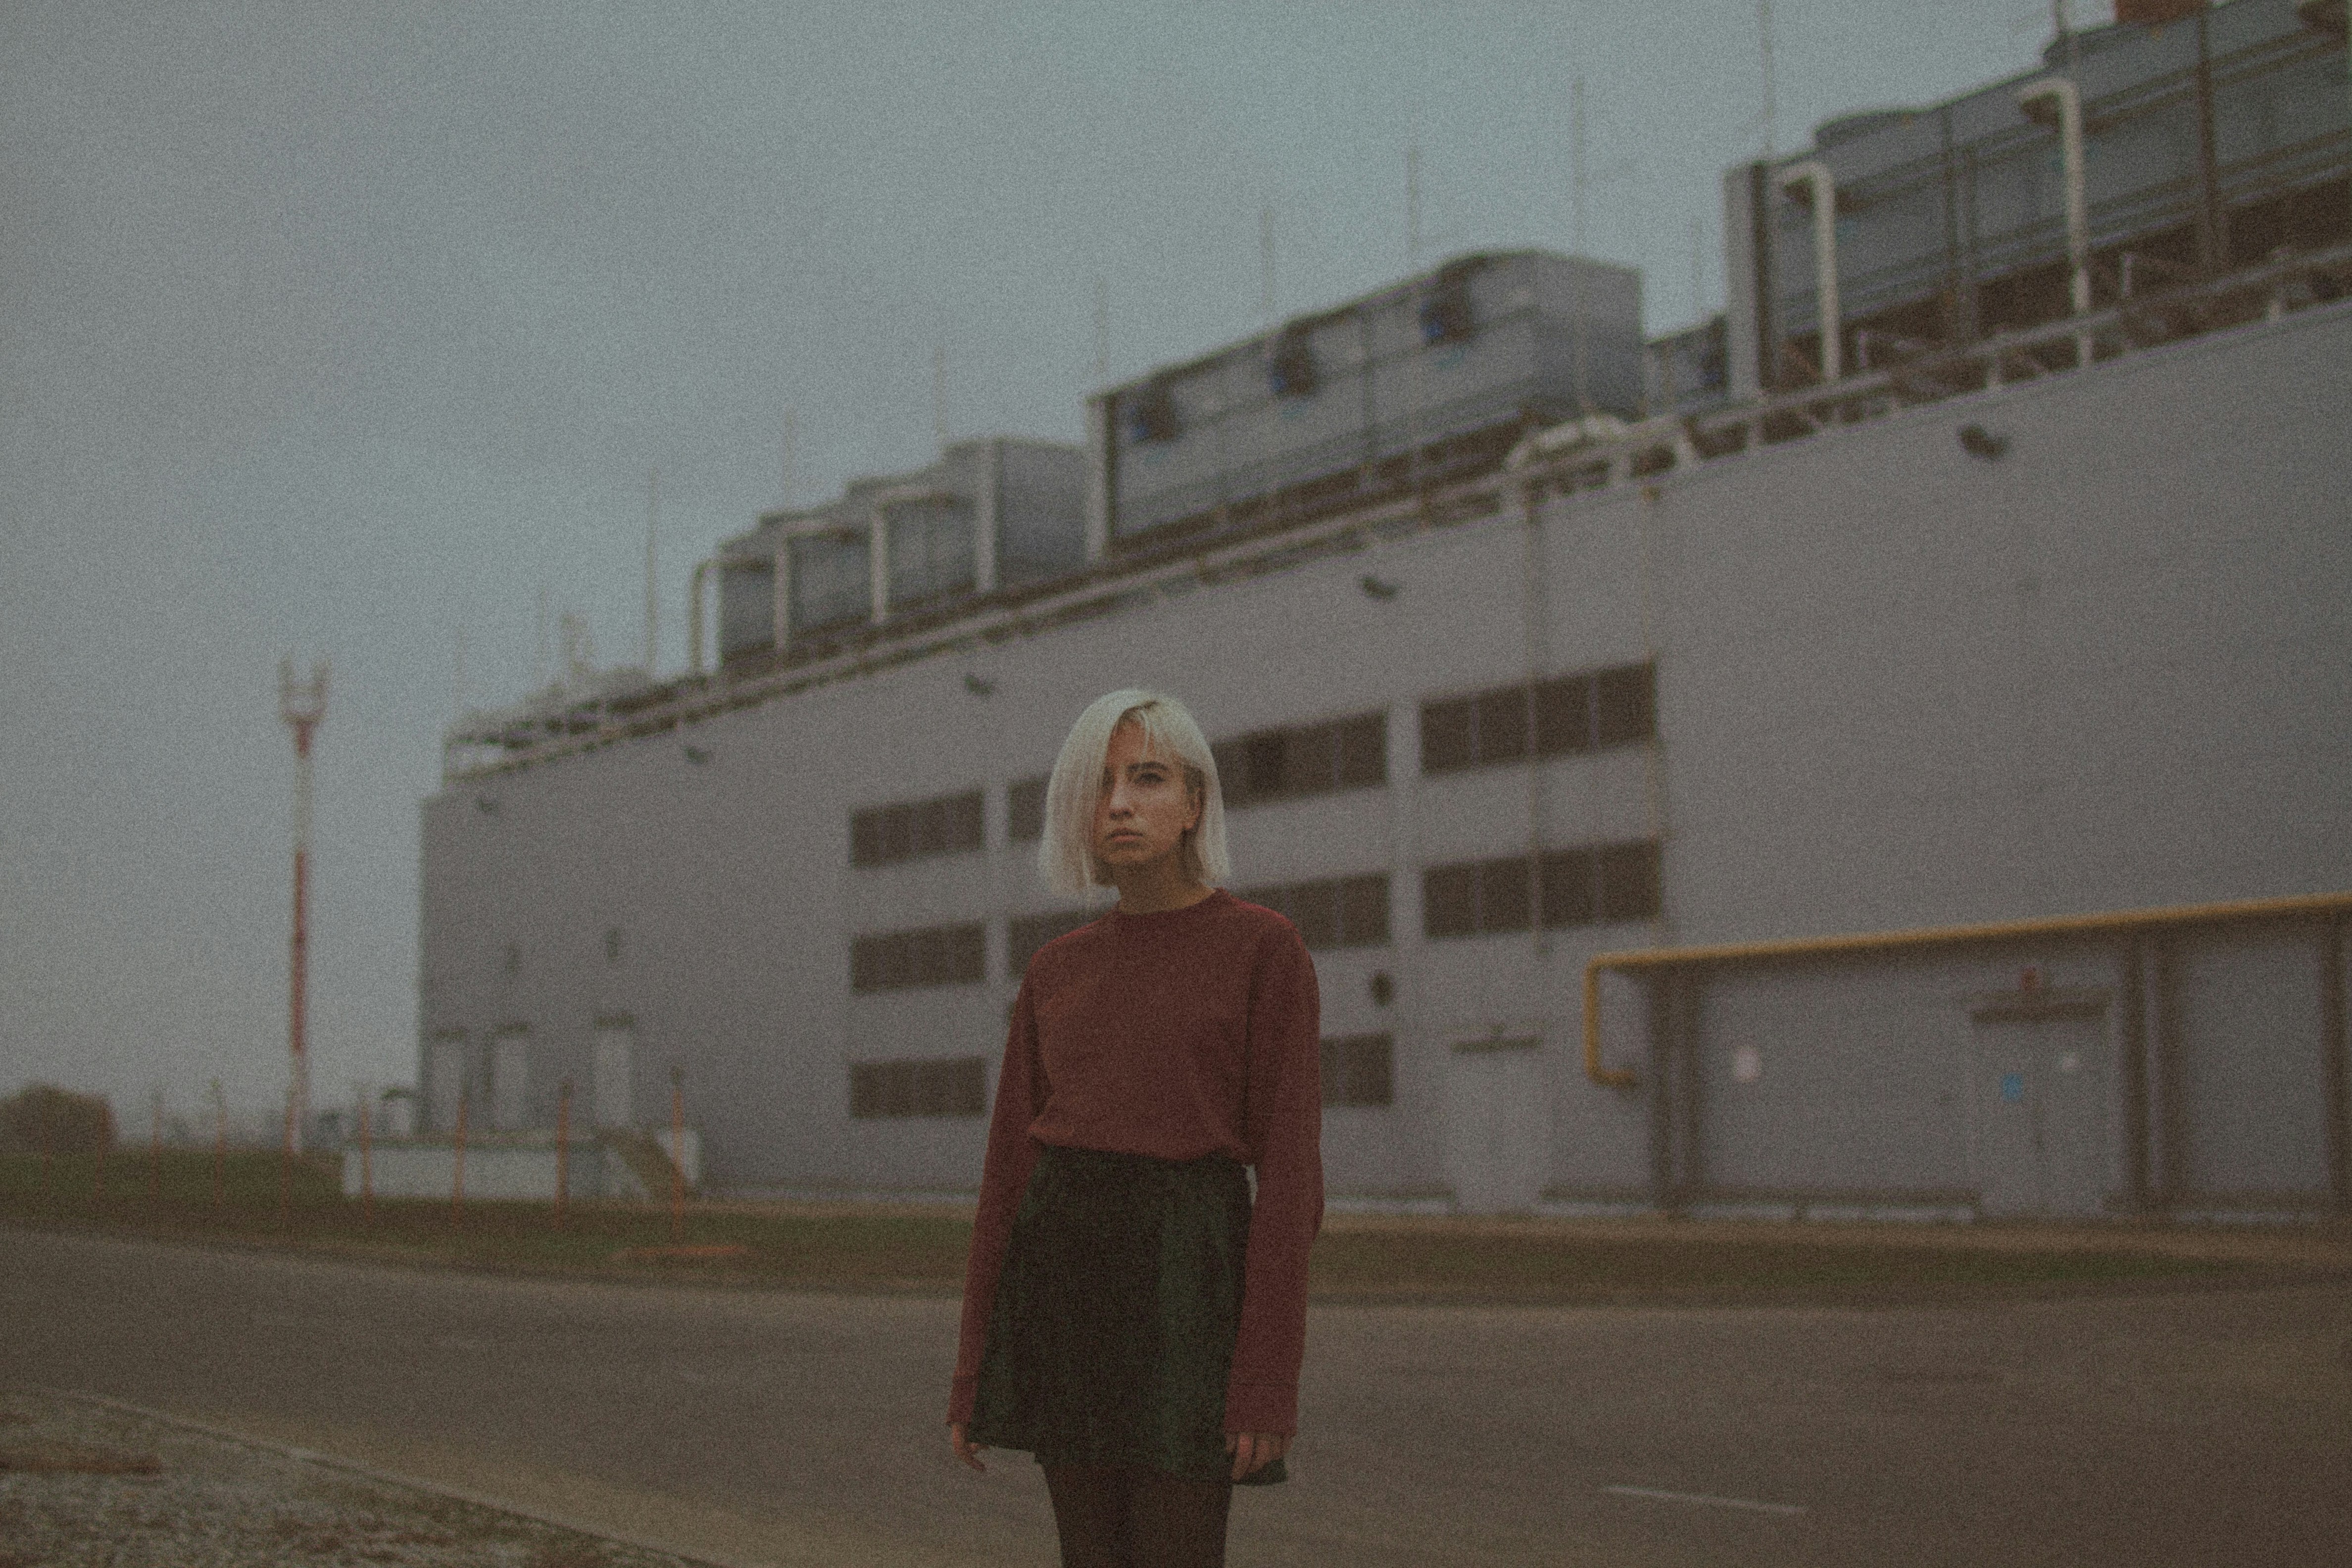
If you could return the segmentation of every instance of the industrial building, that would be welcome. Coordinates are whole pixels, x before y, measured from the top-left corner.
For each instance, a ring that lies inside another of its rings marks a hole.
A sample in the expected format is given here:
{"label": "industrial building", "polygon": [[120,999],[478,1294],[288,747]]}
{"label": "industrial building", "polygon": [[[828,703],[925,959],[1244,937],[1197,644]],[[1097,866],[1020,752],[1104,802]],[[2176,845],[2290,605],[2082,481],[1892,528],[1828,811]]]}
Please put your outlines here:
{"label": "industrial building", "polygon": [[[677,681],[593,684],[456,726],[423,824],[420,1099],[431,1128],[543,1129],[566,1079],[585,1119],[627,1128],[665,1119],[676,1068],[710,1182],[735,1190],[939,1193],[973,1190],[1006,1016],[1028,954],[1091,912],[1045,894],[1033,869],[1043,773],[1078,708],[1115,685],[1180,692],[1217,742],[1241,894],[1287,912],[1314,951],[1324,997],[1327,1168],[1335,1202],[1496,1210],[1790,1214],[2303,1215],[2352,1208],[2346,923],[2352,919],[2352,149],[2341,5],[2239,0],[2158,25],[2123,23],[2056,41],[2044,68],[1939,105],[1832,121],[1807,150],[1727,176],[1725,318],[1650,341],[1631,273],[1532,251],[1472,257],[1089,398],[1086,449],[999,438],[952,447],[922,473],[856,483],[827,507],[766,517],[696,575],[696,669]],[[718,637],[706,669],[699,619],[714,575]]]}

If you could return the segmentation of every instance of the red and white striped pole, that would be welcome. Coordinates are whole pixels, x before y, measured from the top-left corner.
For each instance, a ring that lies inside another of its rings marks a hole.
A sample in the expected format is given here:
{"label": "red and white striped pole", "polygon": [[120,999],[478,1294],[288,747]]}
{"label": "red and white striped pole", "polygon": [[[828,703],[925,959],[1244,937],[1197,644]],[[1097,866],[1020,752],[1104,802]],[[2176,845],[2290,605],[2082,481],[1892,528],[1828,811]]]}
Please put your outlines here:
{"label": "red and white striped pole", "polygon": [[311,738],[326,710],[329,670],[325,661],[314,661],[309,681],[298,684],[290,658],[279,663],[280,717],[293,733],[296,759],[293,836],[293,889],[289,965],[289,1046],[291,1074],[287,1109],[286,1153],[289,1160],[300,1151],[309,1108],[309,1077],[306,1041],[308,911],[308,889],[312,789]]}

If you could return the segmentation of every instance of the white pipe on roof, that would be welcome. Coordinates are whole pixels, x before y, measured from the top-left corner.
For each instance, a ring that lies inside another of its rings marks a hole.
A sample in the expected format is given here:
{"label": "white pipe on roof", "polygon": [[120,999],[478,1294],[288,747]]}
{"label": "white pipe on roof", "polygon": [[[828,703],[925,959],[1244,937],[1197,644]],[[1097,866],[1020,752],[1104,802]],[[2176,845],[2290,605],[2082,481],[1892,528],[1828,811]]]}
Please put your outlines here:
{"label": "white pipe on roof", "polygon": [[984,595],[994,592],[998,586],[998,546],[1000,494],[1003,481],[1003,439],[992,437],[980,443],[977,496],[973,524],[974,592]]}
{"label": "white pipe on roof", "polygon": [[1824,383],[1833,383],[1843,377],[1842,315],[1839,297],[1836,250],[1835,178],[1823,162],[1810,159],[1780,171],[1781,185],[1790,194],[1801,186],[1809,189],[1811,209],[1818,317],[1820,323],[1822,376]]}
{"label": "white pipe on roof", "polygon": [[775,652],[781,658],[787,650],[791,627],[792,571],[791,545],[793,535],[788,528],[779,527],[777,535],[772,572],[772,635]]}
{"label": "white pipe on roof", "polygon": [[877,626],[887,619],[889,607],[888,545],[888,510],[897,505],[922,502],[960,502],[963,498],[953,489],[935,483],[915,483],[881,489],[871,497],[868,526],[870,611],[871,621]]}
{"label": "white pipe on roof", "polygon": [[2080,316],[2091,310],[2090,247],[2085,182],[2082,101],[2078,85],[2063,77],[2053,77],[2031,83],[2018,90],[2017,102],[2031,117],[2032,105],[2045,99],[2056,100],[2065,189],[2068,255],[2071,268],[2070,298],[2072,312]]}
{"label": "white pipe on roof", "polygon": [[689,665],[692,675],[700,676],[706,672],[704,647],[704,631],[705,620],[704,599],[709,574],[717,562],[707,559],[696,563],[690,577],[688,616]]}

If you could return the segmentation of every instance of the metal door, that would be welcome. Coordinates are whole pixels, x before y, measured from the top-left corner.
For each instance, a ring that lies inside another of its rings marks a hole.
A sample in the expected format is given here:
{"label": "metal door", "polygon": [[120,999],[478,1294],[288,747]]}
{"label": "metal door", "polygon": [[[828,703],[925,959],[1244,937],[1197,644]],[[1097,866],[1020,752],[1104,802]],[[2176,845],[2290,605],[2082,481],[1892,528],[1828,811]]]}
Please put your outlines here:
{"label": "metal door", "polygon": [[1977,1144],[1981,1207],[1987,1215],[2063,1217],[2100,1215],[2113,1189],[2114,1145],[2110,1061],[2104,1004],[2054,1001],[2006,1003],[1979,1010],[1974,1018],[1978,1069]]}
{"label": "metal door", "polygon": [[438,1035],[429,1044],[427,1055],[427,1078],[428,1110],[431,1131],[446,1135],[454,1131],[461,1096],[466,1089],[466,1042],[462,1032]]}
{"label": "metal door", "polygon": [[599,1127],[618,1128],[633,1126],[633,1099],[635,1030],[633,1023],[606,1023],[596,1026],[593,1050],[594,1124]]}
{"label": "metal door", "polygon": [[1466,1213],[1523,1212],[1533,1208],[1548,1176],[1548,1115],[1538,1040],[1520,1038],[1469,1041],[1454,1046],[1449,1065],[1447,1136],[1450,1170],[1457,1207]]}
{"label": "metal door", "polygon": [[523,1128],[528,1119],[529,1037],[521,1032],[510,1032],[499,1037],[494,1043],[491,1068],[491,1104],[493,1127],[503,1131]]}

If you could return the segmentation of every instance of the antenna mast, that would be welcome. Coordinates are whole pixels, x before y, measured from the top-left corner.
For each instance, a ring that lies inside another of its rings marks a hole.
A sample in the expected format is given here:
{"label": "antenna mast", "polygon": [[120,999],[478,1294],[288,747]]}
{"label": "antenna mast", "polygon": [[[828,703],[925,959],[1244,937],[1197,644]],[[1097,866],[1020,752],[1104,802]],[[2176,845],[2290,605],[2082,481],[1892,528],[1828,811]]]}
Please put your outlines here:
{"label": "antenna mast", "polygon": [[1417,144],[1411,144],[1406,151],[1406,261],[1408,273],[1418,269],[1422,252],[1421,192],[1420,170],[1421,150]]}
{"label": "antenna mast", "polygon": [[1700,215],[1693,215],[1689,226],[1692,301],[1692,319],[1697,322],[1706,320],[1706,299],[1705,217]]}
{"label": "antenna mast", "polygon": [[935,441],[939,453],[943,455],[946,447],[948,428],[946,379],[946,353],[943,344],[934,348],[933,369],[932,408]]}
{"label": "antenna mast", "polygon": [[648,681],[656,679],[659,626],[657,580],[658,468],[649,468],[645,559],[644,671]]}
{"label": "antenna mast", "polygon": [[325,660],[314,661],[308,682],[297,682],[291,658],[281,658],[278,674],[281,720],[292,732],[296,755],[293,841],[292,923],[289,948],[289,1038],[291,1068],[285,1119],[285,1153],[288,1161],[300,1152],[309,1109],[309,1073],[306,1036],[307,1005],[308,889],[312,793],[311,739],[326,710],[329,668]]}
{"label": "antenna mast", "polygon": [[1269,331],[1275,323],[1276,313],[1275,226],[1275,212],[1269,203],[1261,208],[1260,236],[1263,314]]}
{"label": "antenna mast", "polygon": [[1109,309],[1107,279],[1098,274],[1095,281],[1094,325],[1094,374],[1096,384],[1098,388],[1108,383],[1109,353]]}
{"label": "antenna mast", "polygon": [[1571,250],[1574,259],[1572,312],[1572,358],[1574,390],[1580,418],[1594,412],[1590,392],[1586,278],[1588,248],[1586,224],[1588,178],[1586,137],[1585,79],[1580,74],[1571,79],[1571,171],[1572,174]]}

